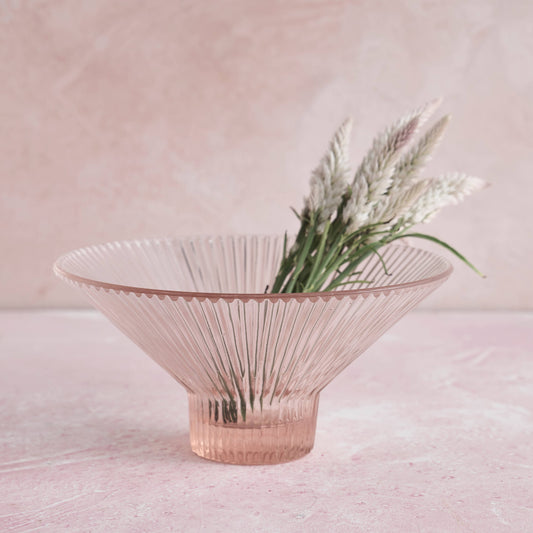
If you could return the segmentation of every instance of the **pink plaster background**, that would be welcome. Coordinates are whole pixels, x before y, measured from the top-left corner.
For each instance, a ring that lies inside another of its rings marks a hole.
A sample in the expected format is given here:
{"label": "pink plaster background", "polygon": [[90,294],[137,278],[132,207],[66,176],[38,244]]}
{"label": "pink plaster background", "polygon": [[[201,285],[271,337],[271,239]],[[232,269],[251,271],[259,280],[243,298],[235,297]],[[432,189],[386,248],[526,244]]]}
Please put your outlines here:
{"label": "pink plaster background", "polygon": [[288,205],[300,207],[309,175],[335,129],[346,115],[354,116],[353,156],[358,161],[376,131],[408,109],[438,95],[446,97],[443,111],[455,115],[447,135],[429,171],[463,170],[491,181],[493,187],[442,214],[427,230],[457,246],[489,276],[484,282],[459,264],[453,278],[423,305],[438,308],[533,308],[533,284],[530,280],[533,255],[533,163],[531,155],[533,138],[533,3],[522,0],[378,1],[372,0],[225,2],[149,0],[0,0],[0,251],[0,307],[86,305],[78,294],[51,276],[51,264],[59,254],[81,245],[117,239],[190,233],[279,232],[297,227]]}

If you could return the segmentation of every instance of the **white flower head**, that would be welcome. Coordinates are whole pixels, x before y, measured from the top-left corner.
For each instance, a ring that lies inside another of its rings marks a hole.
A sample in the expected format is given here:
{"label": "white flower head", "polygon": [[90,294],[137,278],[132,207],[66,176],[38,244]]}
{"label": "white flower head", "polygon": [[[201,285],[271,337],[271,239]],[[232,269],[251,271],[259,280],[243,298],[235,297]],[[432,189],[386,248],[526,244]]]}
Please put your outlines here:
{"label": "white flower head", "polygon": [[349,143],[352,125],[351,119],[346,119],[332,138],[328,150],[312,173],[310,183],[311,187],[310,194],[305,200],[305,209],[311,212],[317,213],[319,225],[318,230],[323,230],[324,224],[336,211],[348,187],[348,176],[350,171],[349,160]]}
{"label": "white flower head", "polygon": [[354,231],[366,224],[373,223],[371,216],[372,211],[391,187],[396,164],[407,146],[422,126],[434,112],[442,100],[437,99],[402,117],[391,126],[379,134],[374,140],[371,148],[363,160],[356,173],[352,185],[352,195],[343,213],[343,218],[348,228],[348,232]]}
{"label": "white flower head", "polygon": [[404,218],[406,225],[410,226],[419,223],[427,223],[445,206],[457,204],[470,194],[487,186],[487,183],[482,179],[455,172],[446,174],[436,179],[426,180],[426,187],[424,191],[406,213]]}

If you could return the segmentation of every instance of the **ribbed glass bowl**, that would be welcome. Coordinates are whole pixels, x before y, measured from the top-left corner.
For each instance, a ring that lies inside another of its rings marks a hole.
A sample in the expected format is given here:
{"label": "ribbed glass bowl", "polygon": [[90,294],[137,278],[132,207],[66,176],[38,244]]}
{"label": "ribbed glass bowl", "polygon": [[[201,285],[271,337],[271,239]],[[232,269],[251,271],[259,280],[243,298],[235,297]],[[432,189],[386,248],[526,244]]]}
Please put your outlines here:
{"label": "ribbed glass bowl", "polygon": [[83,291],[92,304],[182,385],[188,391],[191,447],[196,454],[212,460],[240,464],[269,464],[290,461],[307,454],[313,448],[320,391],[399,319],[448,278],[453,268],[446,260],[429,252],[402,245],[383,248],[381,254],[388,268],[388,275],[377,256],[371,257],[362,265],[359,279],[372,281],[368,284],[354,284],[341,291],[298,294],[265,294],[266,286],[271,286],[281,260],[283,236],[217,236],[141,240],[108,243],[75,250],[59,258],[53,267],[56,275]]}

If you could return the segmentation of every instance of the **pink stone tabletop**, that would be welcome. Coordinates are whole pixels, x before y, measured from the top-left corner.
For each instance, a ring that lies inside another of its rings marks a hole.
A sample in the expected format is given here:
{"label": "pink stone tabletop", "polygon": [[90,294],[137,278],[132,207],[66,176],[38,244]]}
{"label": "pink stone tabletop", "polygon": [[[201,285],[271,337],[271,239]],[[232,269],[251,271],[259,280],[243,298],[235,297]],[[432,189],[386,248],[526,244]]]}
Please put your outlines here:
{"label": "pink stone tabletop", "polygon": [[185,392],[141,351],[95,312],[2,312],[0,316],[0,532],[52,531],[97,532],[367,532],[533,532],[533,313],[413,313],[406,317],[333,382],[322,394],[315,447],[311,454],[295,462],[276,466],[244,467],[212,463],[197,457],[189,450],[187,405]]}

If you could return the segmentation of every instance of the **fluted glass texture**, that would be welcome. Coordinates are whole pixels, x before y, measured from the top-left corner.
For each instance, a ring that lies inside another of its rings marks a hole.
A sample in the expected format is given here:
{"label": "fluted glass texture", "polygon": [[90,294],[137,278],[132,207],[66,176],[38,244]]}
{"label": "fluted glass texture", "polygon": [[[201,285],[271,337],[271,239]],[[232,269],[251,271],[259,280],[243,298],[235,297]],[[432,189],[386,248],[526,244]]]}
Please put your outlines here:
{"label": "fluted glass texture", "polygon": [[377,256],[368,258],[360,269],[359,279],[372,281],[368,284],[354,284],[341,291],[300,294],[268,294],[283,255],[283,238],[267,236],[225,236],[158,239],[108,243],[76,250],[61,257],[54,266],[57,275],[81,289],[93,304],[187,390],[189,399],[191,449],[200,456],[219,461],[243,464],[278,463],[298,458],[311,450],[314,440],[319,393],[337,375],[400,318],[443,282],[451,274],[451,265],[445,260],[429,252],[406,246],[387,246],[382,252],[388,274]]}

